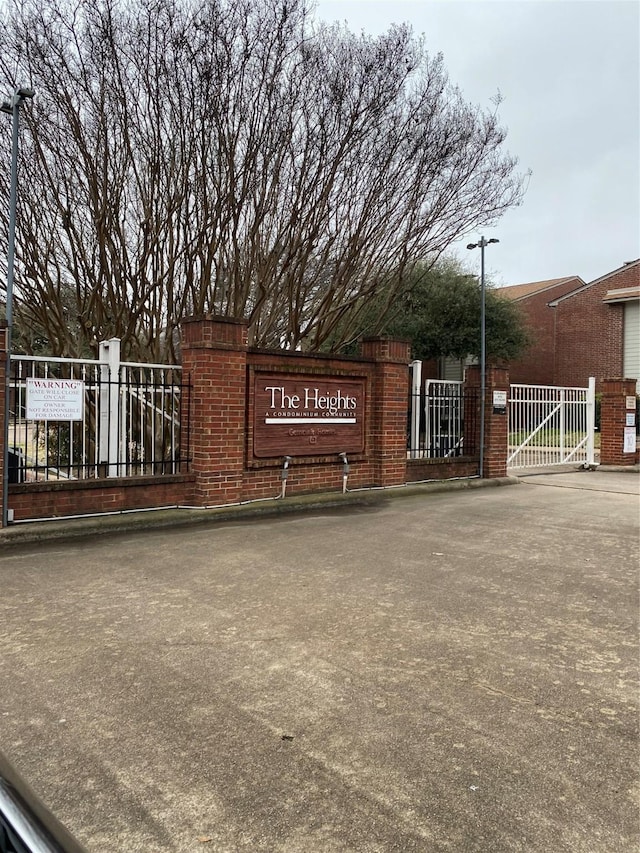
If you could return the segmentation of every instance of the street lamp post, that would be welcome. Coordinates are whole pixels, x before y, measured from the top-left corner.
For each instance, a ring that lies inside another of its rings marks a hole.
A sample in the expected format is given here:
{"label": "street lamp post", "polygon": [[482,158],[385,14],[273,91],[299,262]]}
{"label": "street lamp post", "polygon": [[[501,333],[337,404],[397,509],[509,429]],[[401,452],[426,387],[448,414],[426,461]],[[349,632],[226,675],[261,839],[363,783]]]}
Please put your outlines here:
{"label": "street lamp post", "polygon": [[8,527],[8,485],[10,390],[11,358],[11,337],[13,314],[13,293],[17,191],[17,170],[19,127],[19,112],[24,100],[34,98],[34,90],[27,88],[18,88],[9,100],[4,101],[0,106],[0,110],[12,116],[12,146],[9,208],[7,264],[6,307],[6,360],[4,406],[3,478],[2,527]]}
{"label": "street lamp post", "polygon": [[480,436],[479,474],[481,479],[484,475],[484,459],[485,425],[486,379],[486,315],[485,308],[486,304],[485,271],[485,263],[484,252],[487,245],[500,242],[498,239],[492,238],[488,240],[482,235],[480,239],[477,243],[472,243],[467,245],[467,249],[471,250],[479,247],[481,251],[481,350],[480,357],[481,391]]}

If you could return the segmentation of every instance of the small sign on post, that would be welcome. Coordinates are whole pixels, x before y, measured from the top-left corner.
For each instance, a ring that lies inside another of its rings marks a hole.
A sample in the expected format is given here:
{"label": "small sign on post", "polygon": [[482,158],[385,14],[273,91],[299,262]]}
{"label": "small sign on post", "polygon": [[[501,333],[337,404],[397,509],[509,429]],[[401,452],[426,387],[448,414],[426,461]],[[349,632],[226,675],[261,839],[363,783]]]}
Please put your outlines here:
{"label": "small sign on post", "polygon": [[84,384],[83,380],[63,379],[48,379],[26,378],[26,416],[27,420],[46,421],[79,421],[83,420],[84,400]]}
{"label": "small sign on post", "polygon": [[624,427],[624,440],[623,453],[635,453],[636,449],[636,434],[635,427]]}
{"label": "small sign on post", "polygon": [[495,390],[493,392],[493,414],[506,414],[507,402],[507,391]]}

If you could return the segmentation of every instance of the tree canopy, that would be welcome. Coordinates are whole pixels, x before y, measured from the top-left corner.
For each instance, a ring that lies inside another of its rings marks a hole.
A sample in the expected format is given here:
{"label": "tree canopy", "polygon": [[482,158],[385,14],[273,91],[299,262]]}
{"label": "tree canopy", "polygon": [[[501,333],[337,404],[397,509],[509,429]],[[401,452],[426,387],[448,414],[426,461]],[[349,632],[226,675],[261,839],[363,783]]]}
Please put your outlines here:
{"label": "tree canopy", "polygon": [[[248,318],[251,344],[313,350],[352,339],[372,301],[379,307],[372,326],[379,331],[396,296],[407,291],[418,258],[434,261],[457,236],[492,222],[523,197],[524,179],[508,151],[496,110],[469,105],[449,81],[440,55],[428,55],[424,42],[402,24],[375,38],[316,22],[304,0],[20,0],[6,0],[0,38],[0,69],[7,86],[32,85],[37,97],[22,112],[15,318],[59,355],[80,355],[110,336],[121,337],[125,358],[174,358],[177,326],[184,315],[211,313]],[[0,143],[10,150],[10,122],[1,122]],[[0,192],[6,203],[8,173],[0,174]]]}
{"label": "tree canopy", "polygon": [[[480,357],[481,343],[481,287],[477,276],[467,274],[458,262],[448,259],[428,269],[418,267],[414,270],[415,284],[398,300],[393,314],[389,317],[384,329],[387,334],[411,340],[413,358],[428,359],[447,357],[464,359],[469,356]],[[521,356],[529,341],[526,325],[517,304],[501,296],[499,291],[489,286],[485,288],[486,355],[488,359],[509,361]]]}

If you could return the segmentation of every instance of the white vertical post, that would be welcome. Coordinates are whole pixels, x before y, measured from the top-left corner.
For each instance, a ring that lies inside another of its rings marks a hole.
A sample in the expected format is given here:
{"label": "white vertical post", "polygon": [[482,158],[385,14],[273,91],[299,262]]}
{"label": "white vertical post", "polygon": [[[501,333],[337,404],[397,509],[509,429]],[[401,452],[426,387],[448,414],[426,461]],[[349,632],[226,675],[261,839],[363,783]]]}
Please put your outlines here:
{"label": "white vertical post", "polygon": [[595,446],[594,442],[595,434],[595,395],[596,381],[595,377],[589,377],[587,393],[586,420],[587,439],[586,452],[587,456],[586,465],[591,466],[595,464]]}
{"label": "white vertical post", "polygon": [[[125,475],[127,471],[128,454],[127,435],[127,422],[128,416],[129,392],[126,372],[127,368],[123,367],[118,363],[118,377],[119,381],[117,390],[119,397],[119,404],[120,408],[119,415],[118,456],[120,464],[119,469],[119,475]],[[118,360],[120,356],[118,340]]]}
{"label": "white vertical post", "polygon": [[430,458],[432,454],[432,448],[433,422],[434,418],[433,416],[434,406],[436,402],[435,398],[432,399],[432,388],[437,388],[437,384],[432,380],[425,380],[425,399],[424,403],[425,417],[425,457]]}
{"label": "white vertical post", "polygon": [[419,360],[414,360],[410,365],[412,371],[411,394],[411,420],[410,443],[410,458],[414,459],[420,457],[420,414],[421,382],[421,372],[422,362]]}
{"label": "white vertical post", "polygon": [[119,420],[118,403],[120,359],[120,338],[113,338],[108,341],[100,343],[99,348],[100,374],[100,409],[99,416],[100,438],[100,453],[99,462],[107,465],[107,477],[118,477],[118,455],[119,439],[118,430]]}
{"label": "white vertical post", "polygon": [[[566,392],[564,388],[560,388],[560,457],[559,461],[563,463],[566,457],[565,450],[565,443],[566,421],[565,417],[566,409]],[[553,435],[551,431],[549,435]]]}

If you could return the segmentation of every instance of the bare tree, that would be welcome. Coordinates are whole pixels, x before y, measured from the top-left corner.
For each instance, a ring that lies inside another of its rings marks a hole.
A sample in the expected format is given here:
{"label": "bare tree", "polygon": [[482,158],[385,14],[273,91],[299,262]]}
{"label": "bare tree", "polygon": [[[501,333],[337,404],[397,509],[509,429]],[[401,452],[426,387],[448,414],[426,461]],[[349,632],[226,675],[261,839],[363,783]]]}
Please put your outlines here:
{"label": "bare tree", "polygon": [[[448,79],[440,56],[430,57],[407,26],[396,26],[380,37],[355,36],[343,27],[316,24],[304,0],[89,0],[74,3],[63,0],[9,0],[0,43],[0,68],[8,85],[30,83],[38,93],[23,122],[15,316],[28,328],[37,328],[57,353],[80,354],[105,337],[120,336],[128,357],[173,358],[176,327],[184,315],[212,313],[249,318],[251,343],[314,350],[327,345],[336,348],[362,328],[362,313],[384,286],[378,314],[369,320],[371,332],[381,327],[387,307],[410,285],[417,260],[436,259],[457,236],[493,221],[522,198],[523,181],[514,158],[504,151],[505,134],[495,113],[467,105]],[[8,144],[8,128],[0,126],[1,139]],[[0,177],[0,191],[7,193],[6,177]]]}

